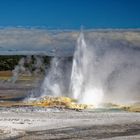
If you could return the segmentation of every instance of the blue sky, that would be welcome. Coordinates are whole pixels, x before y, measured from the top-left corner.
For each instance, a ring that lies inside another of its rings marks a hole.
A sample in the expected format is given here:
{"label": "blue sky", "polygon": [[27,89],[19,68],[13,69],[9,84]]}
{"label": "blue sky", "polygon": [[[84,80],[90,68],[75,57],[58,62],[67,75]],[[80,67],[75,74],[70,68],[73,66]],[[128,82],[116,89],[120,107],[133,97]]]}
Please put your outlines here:
{"label": "blue sky", "polygon": [[85,28],[140,28],[140,0],[0,0],[0,26],[44,26],[48,28],[54,28],[79,29],[82,24]]}

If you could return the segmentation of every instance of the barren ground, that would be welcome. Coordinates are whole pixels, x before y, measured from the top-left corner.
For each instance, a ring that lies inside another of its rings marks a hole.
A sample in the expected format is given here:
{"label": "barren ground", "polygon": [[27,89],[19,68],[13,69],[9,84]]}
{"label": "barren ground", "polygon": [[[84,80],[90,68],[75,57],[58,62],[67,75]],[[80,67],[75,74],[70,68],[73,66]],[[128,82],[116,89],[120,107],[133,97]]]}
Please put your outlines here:
{"label": "barren ground", "polygon": [[140,140],[140,113],[133,113],[121,111],[101,110],[92,110],[78,112],[70,110],[66,110],[50,109],[34,107],[35,108],[29,107],[19,108],[14,107],[10,108],[1,108],[0,113],[0,139],[29,140],[33,139],[36,140],[42,139],[43,140],[50,139],[54,140],[59,139],[59,140],[66,139],[74,139],[72,140],[81,139],[89,140],[92,139],[96,139],[119,140],[123,140],[127,139],[134,140]]}

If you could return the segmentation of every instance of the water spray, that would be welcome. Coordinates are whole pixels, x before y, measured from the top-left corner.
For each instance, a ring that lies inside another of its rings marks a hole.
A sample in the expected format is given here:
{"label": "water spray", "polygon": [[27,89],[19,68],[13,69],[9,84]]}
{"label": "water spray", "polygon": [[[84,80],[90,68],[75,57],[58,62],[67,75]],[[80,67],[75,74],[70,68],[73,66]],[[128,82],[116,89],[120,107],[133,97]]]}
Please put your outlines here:
{"label": "water spray", "polygon": [[94,81],[97,82],[93,79],[95,79],[94,74],[94,62],[93,58],[94,52],[93,55],[85,40],[83,32],[81,32],[77,41],[77,45],[74,53],[73,62],[72,68],[71,79],[70,89],[73,96],[73,98],[77,99],[79,103],[91,104],[97,106],[99,105],[102,100],[103,95],[103,91],[102,91],[101,87],[96,87]]}

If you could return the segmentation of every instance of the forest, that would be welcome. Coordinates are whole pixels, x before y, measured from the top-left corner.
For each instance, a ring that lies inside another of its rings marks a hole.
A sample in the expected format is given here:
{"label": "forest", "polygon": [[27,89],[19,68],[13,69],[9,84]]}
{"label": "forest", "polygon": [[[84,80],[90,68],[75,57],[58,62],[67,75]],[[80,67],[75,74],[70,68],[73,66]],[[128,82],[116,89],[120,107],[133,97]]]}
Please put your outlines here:
{"label": "forest", "polygon": [[[28,56],[14,55],[12,56],[0,56],[0,71],[14,70],[12,69],[14,69],[17,64],[18,66],[19,61],[23,58],[26,58]],[[46,63],[46,65],[50,63],[50,61],[51,57],[47,56],[42,56],[41,59],[42,60],[45,65]],[[35,57],[37,56],[30,56],[31,60],[31,63],[35,63]],[[31,67],[33,65],[28,64],[27,67]],[[40,58],[39,55],[38,57]]]}

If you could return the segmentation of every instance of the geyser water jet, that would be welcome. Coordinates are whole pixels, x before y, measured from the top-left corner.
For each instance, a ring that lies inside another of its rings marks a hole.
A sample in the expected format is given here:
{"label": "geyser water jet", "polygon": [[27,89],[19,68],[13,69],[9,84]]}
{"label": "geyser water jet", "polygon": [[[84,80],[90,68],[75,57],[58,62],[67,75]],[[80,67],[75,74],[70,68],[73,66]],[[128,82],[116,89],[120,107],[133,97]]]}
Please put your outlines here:
{"label": "geyser water jet", "polygon": [[91,104],[97,107],[101,102],[103,97],[103,91],[101,87],[97,84],[94,84],[98,81],[94,75],[94,53],[91,52],[90,48],[85,41],[84,36],[85,35],[81,32],[77,41],[77,45],[74,53],[72,69],[71,76],[71,81],[70,88],[73,98],[77,99],[79,103]]}

